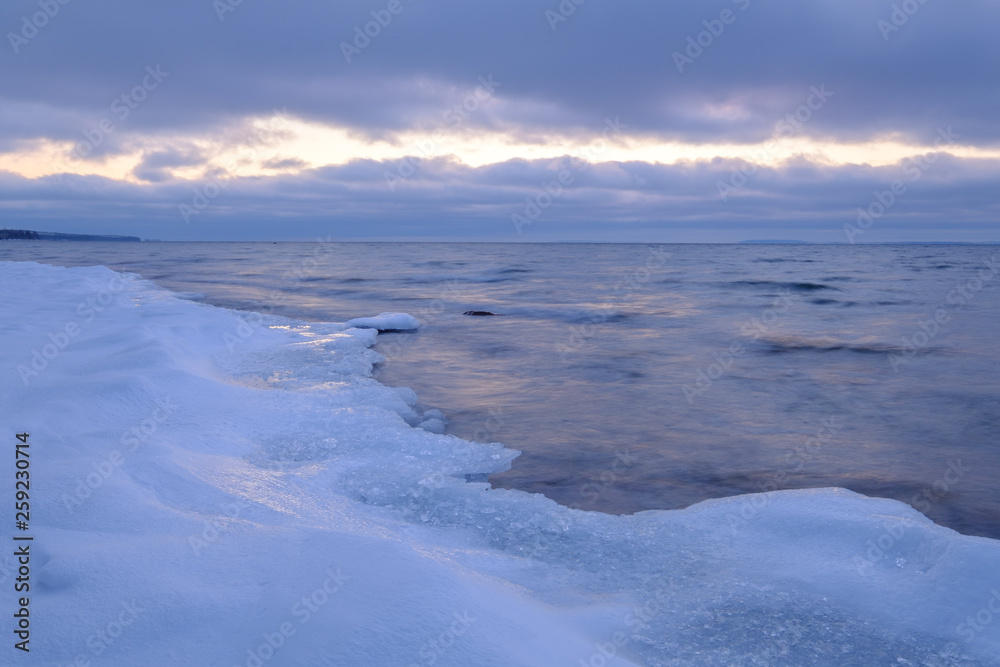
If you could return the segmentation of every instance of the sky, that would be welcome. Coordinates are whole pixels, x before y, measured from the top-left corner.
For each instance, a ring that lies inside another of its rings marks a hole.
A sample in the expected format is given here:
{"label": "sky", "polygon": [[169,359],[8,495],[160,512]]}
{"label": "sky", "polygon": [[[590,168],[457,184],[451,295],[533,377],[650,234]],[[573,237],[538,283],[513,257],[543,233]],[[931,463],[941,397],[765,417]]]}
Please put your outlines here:
{"label": "sky", "polygon": [[720,0],[667,3],[644,0],[391,0],[354,1],[176,0],[160,4],[119,0],[4,0],[0,19],[0,227],[73,233],[124,234],[163,240],[377,240],[731,242],[752,239],[789,239],[822,242],[1000,241],[1000,39],[1000,4],[992,0]]}

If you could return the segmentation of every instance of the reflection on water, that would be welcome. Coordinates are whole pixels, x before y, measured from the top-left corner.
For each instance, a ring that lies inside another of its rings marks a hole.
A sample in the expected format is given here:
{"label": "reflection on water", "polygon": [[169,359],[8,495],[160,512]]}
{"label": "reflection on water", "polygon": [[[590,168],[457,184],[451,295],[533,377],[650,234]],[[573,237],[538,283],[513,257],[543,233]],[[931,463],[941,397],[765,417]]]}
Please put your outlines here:
{"label": "reflection on water", "polygon": [[[465,438],[498,441],[524,452],[511,470],[490,478],[495,485],[541,492],[565,504],[611,512],[680,507],[709,498],[779,488],[834,486],[907,501],[939,522],[967,533],[1000,537],[1000,496],[994,489],[1000,466],[1000,395],[996,334],[1000,320],[1000,293],[984,262],[999,251],[995,246],[718,246],[471,244],[296,244],[210,243],[105,244],[4,242],[0,257],[72,265],[99,263],[139,273],[173,290],[203,294],[205,302],[314,320],[342,320],[387,311],[406,311],[425,322],[417,334],[383,334],[377,349],[388,358],[375,375],[383,382],[414,387],[423,405],[441,408],[449,419],[448,432]],[[468,310],[490,311],[503,317],[466,317]]]}

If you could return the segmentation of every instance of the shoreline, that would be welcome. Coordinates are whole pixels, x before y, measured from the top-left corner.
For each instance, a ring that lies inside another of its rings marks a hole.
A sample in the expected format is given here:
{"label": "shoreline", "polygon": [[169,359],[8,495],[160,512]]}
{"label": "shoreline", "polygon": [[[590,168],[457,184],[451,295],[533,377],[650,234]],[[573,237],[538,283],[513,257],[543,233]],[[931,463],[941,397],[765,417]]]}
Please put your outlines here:
{"label": "shoreline", "polygon": [[[672,657],[712,665],[715,654],[698,618],[721,606],[730,610],[710,631],[733,639],[725,650],[731,659],[747,623],[765,629],[791,614],[810,629],[810,640],[785,643],[788,654],[803,660],[828,642],[850,641],[863,654],[925,658],[959,651],[983,661],[1000,645],[1000,629],[986,628],[969,641],[954,634],[963,612],[978,610],[983,586],[999,586],[1000,541],[963,536],[937,525],[903,504],[838,490],[782,491],[766,494],[766,509],[736,531],[727,521],[740,509],[733,499],[707,501],[687,509],[612,516],[566,508],[535,494],[498,490],[465,479],[508,466],[516,452],[415,429],[405,422],[416,396],[371,380],[373,331],[229,311],[177,298],[147,281],[100,268],[73,269],[1,262],[0,279],[18,288],[9,308],[20,326],[10,330],[5,361],[21,364],[43,340],[67,343],[29,383],[2,388],[4,402],[37,447],[33,475],[47,477],[38,494],[34,546],[50,555],[38,574],[50,585],[31,602],[37,628],[65,627],[60,639],[39,646],[41,658],[62,661],[86,654],[91,615],[105,616],[135,598],[136,622],[105,650],[119,662],[139,664],[170,646],[176,657],[245,664],[277,632],[284,638],[273,654],[293,663],[335,653],[343,664],[409,664],[459,617],[445,663],[481,660],[536,665],[589,659],[598,646],[640,663]],[[83,302],[93,309],[72,335],[64,318]],[[177,626],[188,640],[181,644],[151,629]],[[670,639],[665,654],[643,639],[651,635]],[[868,542],[888,553],[867,561]],[[920,614],[928,609],[955,609],[954,616]],[[254,609],[262,585],[268,602]],[[313,606],[294,606],[304,594]]]}

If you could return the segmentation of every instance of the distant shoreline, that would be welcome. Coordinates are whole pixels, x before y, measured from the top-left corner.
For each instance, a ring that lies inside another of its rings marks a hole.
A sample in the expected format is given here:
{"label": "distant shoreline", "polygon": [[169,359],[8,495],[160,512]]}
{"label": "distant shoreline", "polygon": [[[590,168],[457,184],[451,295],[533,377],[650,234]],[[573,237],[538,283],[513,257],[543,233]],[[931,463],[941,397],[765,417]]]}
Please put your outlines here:
{"label": "distant shoreline", "polygon": [[109,242],[142,242],[141,238],[132,236],[114,235],[103,235],[71,234],[48,232],[41,232],[30,230],[1,229],[0,234],[0,240],[31,240],[54,241],[86,241]]}
{"label": "distant shoreline", "polygon": [[[1000,245],[1000,241],[875,241],[852,244],[842,241],[816,241],[773,239],[755,239],[736,241],[598,241],[589,240],[557,241],[468,240],[394,239],[332,239],[328,237],[322,243],[352,244],[370,244],[374,243],[393,244],[512,244],[535,245],[749,245],[779,245],[783,246],[798,245],[839,246],[857,245],[862,246],[901,245],[970,245],[989,246]],[[315,243],[315,240],[302,239],[298,240],[277,239],[261,240],[184,240],[164,241],[160,239],[144,239],[135,236],[113,235],[76,234],[9,229],[0,229],[0,240],[25,240],[87,242],[198,243],[256,243],[267,244],[290,243]]]}

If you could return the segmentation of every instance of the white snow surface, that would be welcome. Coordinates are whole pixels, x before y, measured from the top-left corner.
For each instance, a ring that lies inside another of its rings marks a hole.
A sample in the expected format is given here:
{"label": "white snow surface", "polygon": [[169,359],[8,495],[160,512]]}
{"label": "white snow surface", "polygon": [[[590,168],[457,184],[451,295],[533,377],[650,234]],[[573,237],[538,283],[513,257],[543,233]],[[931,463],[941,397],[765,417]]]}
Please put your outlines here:
{"label": "white snow surface", "polygon": [[0,435],[10,441],[0,491],[8,533],[14,534],[14,434],[28,431],[31,450],[31,653],[13,649],[13,546],[0,556],[3,645],[0,664],[48,665],[308,666],[519,665],[997,665],[1000,647],[1000,542],[956,533],[933,523],[907,505],[836,489],[774,492],[705,502],[686,509],[614,516],[565,508],[544,497],[468,481],[508,467],[518,453],[499,444],[478,444],[419,428],[413,392],[384,386],[371,379],[376,331],[347,324],[317,324],[222,309],[180,298],[139,277],[98,267],[67,269],[31,263],[1,264]]}
{"label": "white snow surface", "polygon": [[397,313],[385,312],[373,317],[362,317],[349,320],[346,324],[348,327],[365,328],[375,329],[381,331],[403,331],[420,329],[420,322],[414,317],[405,313]]}

